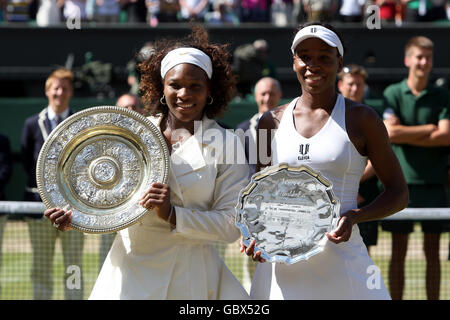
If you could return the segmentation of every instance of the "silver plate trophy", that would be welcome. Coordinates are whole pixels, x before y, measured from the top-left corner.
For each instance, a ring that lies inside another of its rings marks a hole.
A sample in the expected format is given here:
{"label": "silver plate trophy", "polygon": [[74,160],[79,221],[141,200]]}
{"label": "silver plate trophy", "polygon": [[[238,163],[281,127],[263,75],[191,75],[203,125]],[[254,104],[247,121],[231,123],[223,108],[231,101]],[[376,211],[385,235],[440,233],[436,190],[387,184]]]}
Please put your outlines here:
{"label": "silver plate trophy", "polygon": [[328,239],[325,234],[335,228],[339,215],[340,203],[333,193],[331,182],[308,166],[293,167],[283,163],[275,166],[268,167],[252,176],[251,182],[240,192],[239,199],[236,209],[236,224],[239,228],[243,237],[243,243],[247,246],[255,239],[255,252],[260,250],[262,257],[268,261],[290,264],[305,260],[322,251]]}
{"label": "silver plate trophy", "polygon": [[169,152],[161,132],[146,118],[135,111],[113,106],[101,106],[86,109],[71,116],[56,127],[51,133],[41,149],[38,159],[36,176],[38,189],[42,199],[47,208],[58,207],[72,211],[71,227],[76,230],[89,233],[111,233],[130,226],[144,216],[148,211],[137,203],[154,182],[167,183],[169,168]]}

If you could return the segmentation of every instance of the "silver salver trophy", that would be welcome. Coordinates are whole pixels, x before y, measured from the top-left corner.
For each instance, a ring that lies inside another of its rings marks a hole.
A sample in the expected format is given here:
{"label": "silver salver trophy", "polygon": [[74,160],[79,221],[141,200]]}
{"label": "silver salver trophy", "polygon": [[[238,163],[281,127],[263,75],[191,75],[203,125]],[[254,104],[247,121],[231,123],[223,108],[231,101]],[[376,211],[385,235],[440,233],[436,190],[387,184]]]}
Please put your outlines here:
{"label": "silver salver trophy", "polygon": [[166,183],[169,171],[169,151],[162,135],[158,128],[148,119],[134,111],[114,106],[101,106],[89,108],[74,114],[58,125],[51,133],[40,151],[36,171],[37,186],[42,199],[47,208],[57,207],[72,211],[71,229],[88,233],[111,233],[127,227],[135,223],[149,211],[137,203],[154,182]]}
{"label": "silver salver trophy", "polygon": [[241,190],[236,208],[236,224],[240,229],[243,239],[243,243],[247,246],[255,239],[255,251],[261,251],[261,257],[270,262],[275,262],[291,264],[308,259],[322,251],[328,239],[325,234],[335,228],[339,217],[340,202],[334,195],[331,182],[323,176],[306,165],[295,167],[284,164],[268,167],[253,175],[249,184]]}

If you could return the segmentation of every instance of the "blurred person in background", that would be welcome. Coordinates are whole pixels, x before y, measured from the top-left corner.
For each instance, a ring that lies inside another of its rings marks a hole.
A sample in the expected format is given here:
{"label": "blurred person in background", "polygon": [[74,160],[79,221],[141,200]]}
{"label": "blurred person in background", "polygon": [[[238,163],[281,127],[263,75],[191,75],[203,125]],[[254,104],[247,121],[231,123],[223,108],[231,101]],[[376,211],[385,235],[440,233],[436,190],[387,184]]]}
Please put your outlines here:
{"label": "blurred person in background", "polygon": [[267,0],[240,0],[239,13],[239,20],[242,22],[271,22],[271,2]]}
{"label": "blurred person in background", "polygon": [[63,4],[63,15],[66,20],[69,19],[75,19],[75,21],[86,21],[87,19],[86,6],[86,0],[61,0]]}
{"label": "blurred person in background", "polygon": [[[61,122],[74,113],[68,106],[73,93],[73,73],[66,69],[56,69],[47,79],[45,83],[45,93],[48,99],[48,106],[38,113],[26,119],[22,132],[21,148],[23,165],[28,178],[24,197],[24,201],[41,201],[36,182],[36,165],[40,150],[52,130]],[[56,238],[61,237],[64,266],[64,271],[69,266],[77,266],[82,270],[82,255],[84,236],[81,232],[73,231],[62,233],[55,228],[41,215],[34,215],[27,219],[33,255],[33,262],[31,274],[33,286],[33,300],[51,300],[53,293],[53,262],[55,249]],[[83,282],[79,289],[69,289],[66,285],[66,278],[71,275],[64,272],[65,299],[70,300],[81,300],[83,296]]]}
{"label": "blurred person in background", "polygon": [[253,87],[260,78],[268,76],[269,77],[277,78],[276,72],[275,68],[269,60],[268,55],[269,46],[266,40],[262,39],[257,39],[252,43],[248,43],[240,45],[234,50],[233,55],[232,69],[234,74],[238,77],[237,91],[238,95],[244,98],[251,93]]}
{"label": "blurred person in background", "polygon": [[[344,67],[338,75],[338,88],[341,94],[346,98],[360,103],[364,103],[364,97],[367,86],[367,81],[368,75],[365,69],[361,66],[355,64],[351,64]],[[380,193],[378,186],[378,179],[371,163],[369,159],[361,179],[358,194],[358,207],[363,207],[375,200],[375,199]],[[359,230],[365,244],[370,255],[370,247],[377,245],[379,221],[369,221],[367,222],[358,223]],[[381,120],[382,110],[373,109],[377,112]]]}
{"label": "blurred person in background", "polygon": [[119,23],[120,5],[120,0],[94,0],[94,8],[93,17],[95,22],[104,23]]}
{"label": "blurred person in background", "polygon": [[[383,114],[384,120],[393,148],[402,168],[409,189],[410,199],[408,207],[419,208],[439,208],[448,206],[445,187],[447,180],[447,156],[450,143],[450,98],[448,90],[437,87],[428,80],[433,66],[434,43],[428,38],[421,36],[412,37],[407,43],[404,52],[404,64],[408,69],[408,77],[402,81],[388,86],[383,93],[387,106]],[[414,221],[381,221],[383,229],[392,233],[392,254],[389,269],[389,282],[392,299],[402,299],[403,295],[405,272],[405,259],[407,251],[409,235],[414,229]],[[439,300],[441,271],[439,252],[441,233],[445,232],[450,230],[449,222],[445,220],[425,220],[420,222],[424,233],[423,248],[426,259],[426,291],[428,300]]]}
{"label": "blurred person in background", "polygon": [[193,20],[197,22],[204,22],[204,18],[209,9],[209,0],[179,0],[181,21],[188,21]]}
{"label": "blurred person in background", "polygon": [[135,111],[141,114],[144,114],[144,110],[140,99],[138,96],[128,93],[121,95],[118,99],[116,103],[116,106],[121,107],[127,108],[127,109]]}
{"label": "blurred person in background", "polygon": [[209,24],[218,25],[239,25],[239,20],[238,16],[234,13],[233,9],[232,2],[225,0],[213,0],[213,11],[205,13],[205,22]]}
{"label": "blurred person in background", "polygon": [[[5,200],[5,189],[6,185],[10,178],[12,173],[12,155],[11,151],[10,144],[8,137],[0,134],[0,200]],[[0,247],[1,249],[1,244]]]}
{"label": "blurred person in background", "polygon": [[255,172],[256,164],[256,138],[257,128],[259,120],[264,113],[277,107],[282,97],[282,89],[279,81],[270,77],[262,77],[256,84],[254,90],[254,99],[257,105],[258,112],[249,119],[240,123],[236,127],[236,129],[242,129],[244,133],[246,133],[244,142],[246,157],[250,167],[250,176]]}
{"label": "blurred person in background", "polygon": [[444,21],[448,20],[447,13],[447,7],[450,6],[450,1],[446,0],[431,0],[433,6],[430,10],[431,17],[432,21]]}
{"label": "blurred person in background", "polygon": [[331,22],[334,18],[334,16],[338,8],[338,0],[302,0],[304,10],[306,14],[308,21],[320,21]]}
{"label": "blurred person in background", "polygon": [[447,14],[447,19],[450,20],[450,1],[446,1],[448,2],[445,4],[446,16]]}
{"label": "blurred person in background", "polygon": [[403,0],[375,0],[375,4],[379,7],[379,13],[381,22],[395,22],[400,25],[404,19],[404,5]]}
{"label": "blurred person in background", "polygon": [[[4,193],[6,186],[10,179],[12,174],[12,156],[9,139],[5,135],[0,135],[0,201],[5,200],[5,193]],[[5,225],[7,219],[7,215],[0,213],[0,272],[2,265],[2,251],[3,233]],[[0,298],[1,296],[1,282],[0,284]]]}
{"label": "blurred person in background", "polygon": [[4,21],[5,20],[4,15],[5,10],[6,6],[6,0],[0,0],[0,21]]}
{"label": "blurred person in background", "polygon": [[434,20],[432,9],[434,6],[432,0],[401,0],[404,6],[404,17],[406,22],[428,22]]}
{"label": "blurred person in background", "polygon": [[5,21],[14,22],[27,22],[34,19],[36,15],[37,3],[30,0],[4,0],[4,11],[3,16]]}
{"label": "blurred person in background", "polygon": [[342,22],[362,22],[365,14],[364,15],[364,11],[367,1],[368,0],[342,0],[339,10],[339,17]]}
{"label": "blurred person in background", "polygon": [[40,0],[39,8],[37,12],[36,19],[36,24],[41,27],[44,27],[61,24],[61,17],[60,10],[63,3],[58,0]]}
{"label": "blurred person in background", "polygon": [[147,5],[149,12],[151,11],[158,23],[177,22],[178,20],[178,16],[180,8],[179,0],[147,0]]}
{"label": "blurred person in background", "polygon": [[296,22],[296,16],[297,12],[294,10],[294,6],[295,0],[271,0],[271,20],[273,24],[279,26],[283,26],[290,25]]}
{"label": "blurred person in background", "polygon": [[121,10],[122,10],[127,13],[126,14],[127,19],[127,23],[146,23],[147,19],[147,7],[146,0],[120,0],[121,6]]}

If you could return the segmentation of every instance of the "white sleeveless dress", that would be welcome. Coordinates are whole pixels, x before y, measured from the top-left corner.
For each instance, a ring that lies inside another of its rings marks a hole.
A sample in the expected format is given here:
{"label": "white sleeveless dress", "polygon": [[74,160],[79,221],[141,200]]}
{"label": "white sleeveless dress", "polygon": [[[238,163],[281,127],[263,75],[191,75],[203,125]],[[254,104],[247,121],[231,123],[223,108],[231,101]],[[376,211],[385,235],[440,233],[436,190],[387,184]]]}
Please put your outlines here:
{"label": "white sleeveless dress", "polygon": [[[306,261],[301,261],[292,265],[264,263],[258,264],[252,283],[251,294],[252,299],[391,299],[383,282],[379,270],[369,256],[361,237],[357,225],[354,225],[349,241],[338,244],[327,241],[324,251],[312,257]],[[293,111],[298,98],[294,99],[285,110],[278,129],[272,141],[272,161],[274,165],[283,162],[296,166],[305,164],[320,172],[332,182],[334,192],[341,202],[341,214],[349,210],[357,207],[357,195],[359,182],[368,159],[360,155],[348,137],[345,120],[345,98],[339,94],[331,115],[327,122],[314,136],[307,138],[300,135],[295,128],[293,118]]]}

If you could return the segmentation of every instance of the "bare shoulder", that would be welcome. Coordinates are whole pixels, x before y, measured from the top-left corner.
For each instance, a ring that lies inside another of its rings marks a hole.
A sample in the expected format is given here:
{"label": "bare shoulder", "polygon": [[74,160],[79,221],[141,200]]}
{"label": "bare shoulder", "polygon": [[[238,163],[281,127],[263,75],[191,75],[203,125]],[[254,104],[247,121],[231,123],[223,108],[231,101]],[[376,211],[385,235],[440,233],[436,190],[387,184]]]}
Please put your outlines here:
{"label": "bare shoulder", "polygon": [[383,140],[388,140],[387,132],[381,119],[374,109],[369,106],[346,99],[346,128],[350,139],[361,155],[367,155],[367,148],[371,140],[377,143]]}
{"label": "bare shoulder", "polygon": [[290,103],[287,103],[264,113],[259,121],[259,128],[274,129],[278,128],[280,122],[285,110],[289,104]]}
{"label": "bare shoulder", "polygon": [[346,99],[345,98],[346,104],[347,117],[351,122],[355,122],[361,124],[367,121],[381,121],[381,119],[374,109],[367,105],[350,100]]}
{"label": "bare shoulder", "polygon": [[357,134],[372,133],[377,130],[385,130],[385,126],[381,118],[375,110],[371,107],[367,105],[350,100],[346,100],[346,124],[347,128],[357,133]]}

